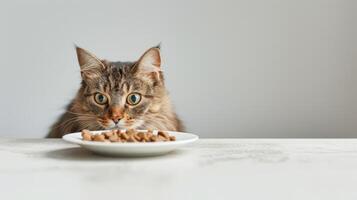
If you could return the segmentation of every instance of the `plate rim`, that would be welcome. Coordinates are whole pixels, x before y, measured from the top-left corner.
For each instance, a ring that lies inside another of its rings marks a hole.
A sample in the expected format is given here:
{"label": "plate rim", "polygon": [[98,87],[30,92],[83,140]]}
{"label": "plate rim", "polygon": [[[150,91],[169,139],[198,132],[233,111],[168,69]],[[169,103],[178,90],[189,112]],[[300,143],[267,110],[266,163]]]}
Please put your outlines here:
{"label": "plate rim", "polygon": [[[171,133],[180,134],[184,134],[192,136],[192,138],[184,140],[179,140],[167,142],[155,142],[139,143],[141,142],[133,143],[119,143],[121,142],[113,143],[108,143],[93,141],[86,141],[73,137],[81,134],[81,132],[76,132],[67,134],[63,136],[62,137],[63,140],[70,143],[87,146],[98,146],[105,147],[103,146],[110,147],[144,147],[152,146],[150,147],[157,146],[167,146],[185,144],[194,142],[198,140],[199,136],[194,134],[185,132],[167,131],[167,132]],[[92,131],[90,132],[97,133],[104,132],[109,130],[100,130],[96,131]],[[137,130],[140,131],[146,131],[144,130]]]}

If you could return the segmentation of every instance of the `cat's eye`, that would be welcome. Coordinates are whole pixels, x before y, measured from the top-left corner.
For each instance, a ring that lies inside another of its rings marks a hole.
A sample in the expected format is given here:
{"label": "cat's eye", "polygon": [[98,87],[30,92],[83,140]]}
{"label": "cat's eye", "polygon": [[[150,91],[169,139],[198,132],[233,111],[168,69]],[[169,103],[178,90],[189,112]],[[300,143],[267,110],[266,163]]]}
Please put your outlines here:
{"label": "cat's eye", "polygon": [[107,103],[108,102],[108,98],[103,94],[99,93],[96,93],[94,97],[95,102],[101,105],[103,105]]}
{"label": "cat's eye", "polygon": [[127,98],[127,103],[130,105],[137,105],[141,100],[141,95],[138,93],[132,93],[128,95]]}

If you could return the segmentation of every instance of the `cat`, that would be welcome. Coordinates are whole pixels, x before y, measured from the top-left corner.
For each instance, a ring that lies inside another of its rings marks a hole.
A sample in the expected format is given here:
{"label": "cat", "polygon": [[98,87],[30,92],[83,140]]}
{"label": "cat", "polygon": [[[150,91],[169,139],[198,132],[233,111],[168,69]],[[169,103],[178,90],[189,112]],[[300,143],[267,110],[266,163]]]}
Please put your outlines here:
{"label": "cat", "polygon": [[135,62],[113,62],[98,59],[95,55],[84,49],[76,46],[76,51],[82,79],[80,87],[74,99],[70,102],[65,111],[53,125],[47,137],[50,138],[59,138],[66,134],[74,132],[78,132],[84,129],[94,130],[111,129],[117,128],[122,129],[146,129],[180,131],[184,130],[183,124],[175,112],[172,105],[165,86],[163,73],[161,67],[161,61],[160,46],[156,46],[149,49]]}

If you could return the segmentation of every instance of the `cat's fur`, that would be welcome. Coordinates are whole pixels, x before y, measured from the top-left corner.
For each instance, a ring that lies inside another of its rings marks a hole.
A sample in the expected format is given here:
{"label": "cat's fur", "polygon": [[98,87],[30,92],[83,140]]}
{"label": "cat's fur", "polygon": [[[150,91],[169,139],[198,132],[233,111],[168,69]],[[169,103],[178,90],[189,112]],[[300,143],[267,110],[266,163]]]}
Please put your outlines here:
{"label": "cat's fur", "polygon": [[[179,131],[183,131],[183,126],[173,109],[164,83],[164,79],[161,68],[161,64],[160,47],[155,47],[151,48],[144,53],[137,62],[111,62],[104,60],[100,60],[95,56],[82,48],[76,47],[77,56],[81,70],[82,81],[81,86],[75,97],[66,108],[66,111],[51,128],[50,132],[47,137],[54,138],[61,137],[68,133],[81,131],[83,129],[96,130],[117,128],[124,129],[136,128],[137,129],[153,129]],[[138,105],[132,106],[126,102],[127,95],[133,92],[141,93],[142,98]],[[104,105],[100,105],[95,101],[94,96],[97,92],[104,94],[108,97],[108,103]],[[116,126],[115,121],[119,123]]]}

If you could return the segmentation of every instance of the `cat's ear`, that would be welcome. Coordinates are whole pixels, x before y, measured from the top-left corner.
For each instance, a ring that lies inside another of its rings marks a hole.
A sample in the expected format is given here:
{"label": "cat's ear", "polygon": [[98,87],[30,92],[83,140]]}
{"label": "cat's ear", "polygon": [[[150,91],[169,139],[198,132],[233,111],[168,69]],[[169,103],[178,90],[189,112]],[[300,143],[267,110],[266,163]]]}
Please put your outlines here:
{"label": "cat's ear", "polygon": [[161,61],[160,48],[161,47],[157,46],[149,49],[141,56],[136,65],[134,69],[136,73],[142,76],[152,76],[156,78],[159,78],[160,76],[159,72],[162,71],[161,68]]}
{"label": "cat's ear", "polygon": [[90,80],[95,79],[100,77],[102,73],[105,68],[105,65],[93,54],[86,50],[76,46],[76,50],[77,56],[81,71],[81,75],[84,80]]}

